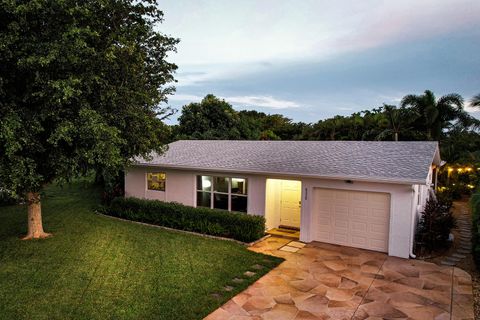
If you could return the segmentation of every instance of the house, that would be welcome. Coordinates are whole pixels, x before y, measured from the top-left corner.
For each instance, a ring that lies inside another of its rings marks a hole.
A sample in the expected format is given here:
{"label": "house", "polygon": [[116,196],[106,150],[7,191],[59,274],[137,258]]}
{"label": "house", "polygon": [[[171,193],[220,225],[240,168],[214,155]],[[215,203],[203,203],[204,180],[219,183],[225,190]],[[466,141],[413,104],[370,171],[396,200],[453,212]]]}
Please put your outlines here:
{"label": "house", "polygon": [[153,155],[151,160],[139,159],[126,173],[125,188],[126,196],[176,202],[195,207],[205,207],[244,212],[265,217],[267,229],[284,228],[299,229],[300,240],[306,242],[317,241],[384,252],[390,255],[407,258],[412,254],[413,238],[419,215],[436,180],[436,171],[441,161],[437,142],[324,141],[216,141],[190,140],[171,143],[164,155]]}

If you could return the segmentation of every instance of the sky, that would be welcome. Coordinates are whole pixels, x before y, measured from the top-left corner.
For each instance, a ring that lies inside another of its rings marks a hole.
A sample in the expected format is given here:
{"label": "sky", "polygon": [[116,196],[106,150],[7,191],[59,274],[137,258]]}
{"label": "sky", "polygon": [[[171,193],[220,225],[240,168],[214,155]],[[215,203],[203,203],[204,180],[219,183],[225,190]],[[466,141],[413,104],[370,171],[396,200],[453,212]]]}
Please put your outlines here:
{"label": "sky", "polygon": [[[380,106],[384,103],[397,105],[405,94],[420,94],[428,88],[438,96],[450,93],[459,93],[465,98],[467,111],[475,111],[468,106],[468,100],[480,92],[480,0],[413,0],[391,1],[365,0],[359,1],[281,0],[165,0],[159,4],[164,13],[164,23],[158,27],[160,32],[181,39],[176,52],[169,55],[168,60],[178,65],[176,91],[169,99],[169,105],[178,109],[191,102],[198,102],[207,94],[211,93],[228,101],[237,110],[252,109],[268,113],[280,113],[294,120],[310,123],[339,114],[343,115]],[[168,121],[175,124],[178,114]],[[475,116],[480,117],[480,112],[476,111]]]}

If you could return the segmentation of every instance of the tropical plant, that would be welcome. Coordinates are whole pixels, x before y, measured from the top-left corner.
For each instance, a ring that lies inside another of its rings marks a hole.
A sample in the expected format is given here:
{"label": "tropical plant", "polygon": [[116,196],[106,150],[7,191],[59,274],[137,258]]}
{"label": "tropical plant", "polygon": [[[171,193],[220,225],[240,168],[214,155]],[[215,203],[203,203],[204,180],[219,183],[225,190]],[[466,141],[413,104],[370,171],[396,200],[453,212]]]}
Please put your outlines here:
{"label": "tropical plant", "polygon": [[412,123],[418,115],[415,110],[408,108],[404,107],[398,108],[392,105],[387,105],[385,104],[383,108],[386,118],[388,122],[388,128],[384,130],[379,134],[377,135],[376,140],[384,140],[388,137],[393,137],[393,141],[399,141],[399,135],[404,132],[412,129]]}
{"label": "tropical plant", "polygon": [[400,105],[405,108],[410,106],[420,115],[415,123],[415,128],[422,130],[425,134],[426,139],[431,140],[440,140],[444,130],[453,126],[454,122],[458,122],[465,127],[478,126],[480,122],[468,114],[463,108],[463,98],[457,94],[448,94],[443,96],[437,100],[433,92],[427,89],[423,95],[408,95],[403,98]]}

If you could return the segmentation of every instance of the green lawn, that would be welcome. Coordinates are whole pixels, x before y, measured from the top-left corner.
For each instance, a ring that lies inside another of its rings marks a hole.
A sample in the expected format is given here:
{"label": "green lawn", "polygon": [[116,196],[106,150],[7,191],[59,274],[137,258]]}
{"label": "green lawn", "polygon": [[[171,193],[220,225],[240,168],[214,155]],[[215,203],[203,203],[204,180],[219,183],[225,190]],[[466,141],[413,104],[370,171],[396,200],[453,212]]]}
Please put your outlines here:
{"label": "green lawn", "polygon": [[[26,232],[26,208],[22,206],[0,207],[0,319],[201,319],[246,287],[279,263],[280,259],[255,253],[236,243],[204,238],[116,220],[94,214],[92,209],[98,202],[97,191],[86,183],[77,184],[62,188],[56,186],[48,188],[43,203],[44,226],[47,232],[52,232],[54,237],[39,241],[22,241],[17,237]],[[240,277],[255,264],[265,266],[252,278],[248,278],[241,284],[231,284],[231,278]],[[221,289],[228,283],[236,288],[228,293]],[[221,297],[215,297],[214,293],[221,293]]]}

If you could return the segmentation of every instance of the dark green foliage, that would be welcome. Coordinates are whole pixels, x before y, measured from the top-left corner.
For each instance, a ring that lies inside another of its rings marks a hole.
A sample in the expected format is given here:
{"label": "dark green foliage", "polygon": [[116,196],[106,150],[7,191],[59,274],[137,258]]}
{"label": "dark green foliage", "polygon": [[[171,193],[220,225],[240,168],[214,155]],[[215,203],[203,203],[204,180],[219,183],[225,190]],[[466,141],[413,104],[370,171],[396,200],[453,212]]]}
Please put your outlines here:
{"label": "dark green foliage", "polygon": [[11,205],[16,203],[20,200],[18,198],[12,195],[8,192],[0,189],[0,206]]}
{"label": "dark green foliage", "polygon": [[[237,243],[144,226],[94,214],[92,207],[99,205],[99,190],[86,181],[60,186],[54,184],[46,188],[43,203],[44,219],[55,236],[43,241],[18,241],[18,234],[25,232],[24,206],[0,207],[0,319],[30,320],[37,319],[84,319],[93,320],[122,319],[195,320],[203,318],[242,291],[281,262],[280,258],[256,253]],[[245,279],[241,284],[232,284],[231,280],[236,277]],[[230,284],[234,289],[229,293],[221,289]],[[248,270],[256,272],[251,278],[243,275]],[[261,269],[253,271],[252,266],[257,264],[262,265]],[[211,293],[219,293],[219,297],[213,297]]]}
{"label": "dark green foliage", "polygon": [[478,191],[473,194],[470,200],[470,203],[472,215],[472,248],[474,259],[478,267],[480,267],[480,192]]}
{"label": "dark green foliage", "polygon": [[427,201],[418,224],[416,238],[417,244],[426,252],[432,252],[446,247],[451,229],[455,227],[456,222],[450,210],[451,206],[449,206],[448,202],[438,201],[433,198],[427,199]]}
{"label": "dark green foliage", "polygon": [[200,103],[191,103],[183,107],[181,116],[179,118],[179,124],[177,128],[177,138],[181,139],[184,138],[209,140],[220,139],[229,139],[233,140],[241,138],[239,128],[239,116],[229,103],[210,94],[206,96]]}
{"label": "dark green foliage", "polygon": [[418,115],[415,119],[414,127],[424,133],[427,140],[434,140],[438,141],[442,138],[444,129],[448,129],[452,126],[453,122],[457,122],[464,127],[474,126],[479,127],[479,121],[463,109],[463,98],[457,94],[448,94],[437,99],[432,91],[427,90],[421,95],[408,95],[403,98],[401,103],[402,107],[411,107]]}
{"label": "dark green foliage", "polygon": [[265,221],[264,217],[207,208],[195,208],[176,203],[170,203],[153,200],[148,200],[133,198],[123,198],[119,197],[114,199],[109,206],[105,207],[105,213],[111,215],[131,220],[149,223],[176,229],[196,232],[205,234],[230,238],[245,242],[251,242],[260,238],[264,235],[265,229]]}
{"label": "dark green foliage", "polygon": [[302,132],[307,125],[301,122],[295,123],[290,119],[278,114],[269,115],[254,110],[237,112],[227,101],[218,98],[213,95],[209,94],[199,103],[191,103],[183,107],[181,116],[179,118],[179,124],[173,127],[173,136],[171,140],[186,139],[202,139],[211,140],[224,139],[237,140],[241,139],[246,140],[288,140],[301,139]]}
{"label": "dark green foliage", "polygon": [[21,195],[30,191],[38,191],[56,179],[67,179],[88,173],[91,168],[100,172],[116,172],[124,166],[133,155],[147,155],[153,150],[162,151],[164,138],[169,131],[160,119],[169,111],[161,108],[160,103],[165,102],[174,89],[168,84],[174,81],[173,74],[177,66],[166,61],[169,52],[174,51],[178,40],[161,34],[157,29],[164,16],[155,1],[89,1],[54,0],[50,1],[1,1],[0,9],[0,187]]}
{"label": "dark green foliage", "polygon": [[449,209],[451,208],[453,204],[453,200],[456,200],[452,194],[449,189],[442,189],[442,191],[438,190],[436,194],[437,200],[439,203],[445,206]]}

